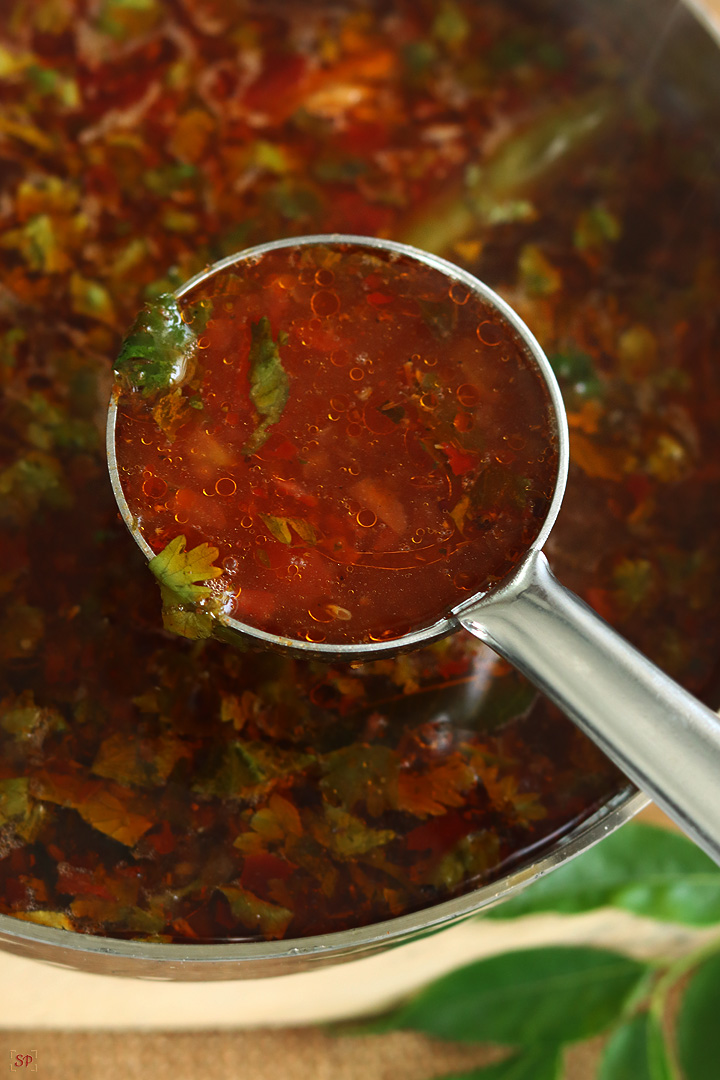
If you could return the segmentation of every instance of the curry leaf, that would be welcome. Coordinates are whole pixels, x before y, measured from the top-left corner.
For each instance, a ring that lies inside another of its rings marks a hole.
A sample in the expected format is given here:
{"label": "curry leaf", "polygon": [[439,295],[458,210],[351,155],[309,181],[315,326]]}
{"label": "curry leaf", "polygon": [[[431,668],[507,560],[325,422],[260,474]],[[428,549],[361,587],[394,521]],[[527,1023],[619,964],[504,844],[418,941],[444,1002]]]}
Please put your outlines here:
{"label": "curry leaf", "polygon": [[606,1047],[601,1061],[598,1080],[654,1080],[649,1058],[649,1025],[653,1022],[649,1014],[645,1013],[636,1016],[616,1029]]}
{"label": "curry leaf", "polygon": [[562,1056],[560,1048],[555,1046],[536,1046],[513,1055],[495,1064],[466,1072],[441,1077],[440,1080],[558,1080],[562,1073]]}
{"label": "curry leaf", "polygon": [[682,1080],[674,1064],[675,1059],[674,1054],[671,1062],[671,1054],[666,1042],[660,1019],[651,1011],[648,1022],[646,1034],[647,1038],[649,1067],[652,1080]]}
{"label": "curry leaf", "polygon": [[504,919],[539,912],[555,911],[566,913],[584,912],[605,906],[613,906],[652,918],[700,926],[720,922],[720,868],[687,838],[660,828],[642,824],[631,824],[618,831],[576,859],[559,868],[485,917]]}
{"label": "curry leaf", "polygon": [[258,418],[258,425],[243,449],[249,454],[255,453],[264,443],[268,437],[268,428],[278,421],[287,402],[289,393],[289,379],[280,359],[278,345],[273,339],[269,319],[266,315],[251,324],[251,342],[249,358],[250,366],[250,387],[249,396],[255,407]]}
{"label": "curry leaf", "polygon": [[523,950],[487,958],[462,968],[438,980],[390,1017],[379,1023],[380,1030],[413,1029],[435,1037],[466,1041],[491,1042],[513,1046],[567,1043],[592,1036],[602,1031],[618,1018],[646,972],[647,965],[613,952],[585,947],[551,947]]}
{"label": "curry leaf", "polygon": [[188,364],[196,350],[197,338],[195,331],[183,320],[180,308],[174,294],[163,293],[147,305],[139,314],[124,341],[115,364],[115,369],[119,382],[124,389],[141,391],[147,395],[180,383],[185,375]]}
{"label": "curry leaf", "polygon": [[162,586],[171,591],[178,600],[190,603],[212,596],[212,589],[195,583],[210,580],[222,575],[222,569],[213,565],[219,550],[206,542],[186,551],[186,536],[180,535],[169,542],[163,550],[148,563],[149,567]]}
{"label": "curry leaf", "polygon": [[718,1075],[718,1063],[720,1059],[720,1026],[718,1022],[718,1003],[720,999],[720,953],[715,953],[697,968],[685,992],[677,1021],[676,1035],[679,1060],[686,1080],[708,1080]]}

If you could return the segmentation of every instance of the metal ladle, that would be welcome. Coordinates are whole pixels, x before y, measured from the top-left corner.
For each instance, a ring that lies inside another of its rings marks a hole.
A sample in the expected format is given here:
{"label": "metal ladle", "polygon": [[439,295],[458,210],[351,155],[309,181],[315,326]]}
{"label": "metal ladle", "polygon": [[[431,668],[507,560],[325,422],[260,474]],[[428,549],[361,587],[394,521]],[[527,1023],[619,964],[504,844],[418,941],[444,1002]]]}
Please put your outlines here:
{"label": "metal ladle", "polygon": [[[566,482],[569,458],[569,439],[564,403],[551,366],[536,339],[511,308],[497,294],[468,273],[442,259],[406,245],[360,236],[332,234],[288,239],[262,245],[220,261],[183,285],[174,295],[181,299],[220,270],[279,248],[342,243],[395,253],[419,260],[472,290],[514,329],[545,382],[555,417],[558,447],[558,470],[554,495],[539,534],[514,572],[494,589],[464,601],[436,623],[383,643],[319,644],[270,634],[227,616],[219,617],[223,640],[252,638],[262,644],[306,657],[346,661],[369,660],[422,646],[462,627],[494,649],[545,694],[716,861],[720,864],[720,721],[717,715],[668,677],[555,578],[542,551],[560,509]],[[113,490],[124,521],[148,559],[155,555],[135,523],[121,487],[115,451],[117,396],[113,394],[108,417],[107,450]]]}

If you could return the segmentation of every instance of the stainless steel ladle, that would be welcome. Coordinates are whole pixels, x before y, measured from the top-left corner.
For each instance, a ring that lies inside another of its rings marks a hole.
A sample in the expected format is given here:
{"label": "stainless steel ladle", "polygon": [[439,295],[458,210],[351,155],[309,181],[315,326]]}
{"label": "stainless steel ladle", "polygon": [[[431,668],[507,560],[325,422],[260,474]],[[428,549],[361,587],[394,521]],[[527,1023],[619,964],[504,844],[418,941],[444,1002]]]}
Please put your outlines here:
{"label": "stainless steel ladle", "polygon": [[[517,315],[498,295],[467,272],[438,257],[398,243],[359,236],[332,234],[288,239],[262,245],[216,263],[178,289],[175,296],[184,297],[221,270],[279,248],[316,244],[351,244],[415,258],[475,292],[512,326],[544,379],[555,415],[558,446],[558,474],[553,498],[539,534],[514,573],[488,593],[471,597],[434,624],[382,643],[320,644],[270,634],[224,615],[218,619],[223,639],[247,643],[247,639],[306,657],[347,661],[368,660],[423,646],[462,627],[494,649],[520,671],[590,737],[642,789],[653,798],[716,862],[720,863],[720,722],[718,716],[656,667],[553,576],[542,550],[560,510],[568,470],[569,444],[565,407],[554,373],[538,342]],[[107,448],[113,490],[124,521],[148,559],[155,555],[135,523],[121,487],[115,451],[117,397],[114,393],[108,415]]]}

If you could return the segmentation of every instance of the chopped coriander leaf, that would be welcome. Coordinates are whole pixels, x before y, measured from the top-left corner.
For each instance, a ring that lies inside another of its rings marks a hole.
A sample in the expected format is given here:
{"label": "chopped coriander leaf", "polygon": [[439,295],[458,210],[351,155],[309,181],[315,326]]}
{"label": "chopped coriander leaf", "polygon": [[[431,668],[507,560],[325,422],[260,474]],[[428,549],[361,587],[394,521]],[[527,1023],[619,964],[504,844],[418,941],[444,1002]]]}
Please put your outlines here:
{"label": "chopped coriander leaf", "polygon": [[186,550],[186,537],[180,534],[172,540],[148,565],[160,584],[170,591],[181,602],[192,603],[212,596],[212,589],[196,583],[213,579],[222,575],[222,569],[212,564],[218,555],[218,549],[205,542],[190,550]]}
{"label": "chopped coriander leaf", "polygon": [[[269,317],[263,316],[259,321],[251,323],[250,370],[250,390],[249,394],[258,415],[258,425],[244,448],[245,453],[253,454],[265,443],[269,435],[268,428],[278,421],[287,402],[289,394],[289,378],[282,364],[277,343],[273,340]],[[279,334],[278,343],[283,344]]]}
{"label": "chopped coriander leaf", "polygon": [[115,370],[122,388],[126,390],[138,390],[147,396],[182,382],[197,346],[197,334],[184,320],[175,295],[164,293],[147,304],[137,317],[129,333],[125,338],[115,365]]}
{"label": "chopped coriander leaf", "polygon": [[181,535],[174,538],[148,565],[160,584],[163,626],[167,630],[186,638],[197,639],[206,639],[212,636],[215,624],[216,605],[210,604],[206,610],[197,610],[197,601],[206,601],[213,596],[211,588],[196,583],[219,577],[223,571],[212,564],[219,554],[217,548],[205,543],[186,552],[186,538]]}
{"label": "chopped coriander leaf", "polygon": [[212,636],[215,624],[214,615],[209,611],[199,611],[191,604],[178,602],[177,594],[165,586],[161,586],[163,628],[180,636],[192,639],[206,639]]}

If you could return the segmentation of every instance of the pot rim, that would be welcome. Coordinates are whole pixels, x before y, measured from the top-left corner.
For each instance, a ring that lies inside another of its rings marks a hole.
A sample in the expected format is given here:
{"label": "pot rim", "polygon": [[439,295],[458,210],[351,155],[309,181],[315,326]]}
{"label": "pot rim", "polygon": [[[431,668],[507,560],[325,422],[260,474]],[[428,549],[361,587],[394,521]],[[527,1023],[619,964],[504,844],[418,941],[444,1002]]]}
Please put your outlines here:
{"label": "pot rim", "polygon": [[386,949],[418,936],[432,934],[495,905],[516,894],[541,877],[590,848],[636,815],[651,800],[633,787],[626,787],[562,838],[546,837],[537,847],[553,844],[553,848],[533,863],[523,865],[498,880],[457,897],[393,919],[326,934],[278,940],[211,944],[182,944],[129,940],[86,934],[45,926],[7,915],[0,915],[0,947],[59,965],[110,974],[169,980],[235,979],[290,974]]}

